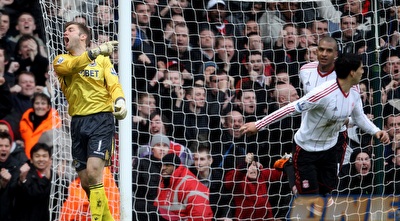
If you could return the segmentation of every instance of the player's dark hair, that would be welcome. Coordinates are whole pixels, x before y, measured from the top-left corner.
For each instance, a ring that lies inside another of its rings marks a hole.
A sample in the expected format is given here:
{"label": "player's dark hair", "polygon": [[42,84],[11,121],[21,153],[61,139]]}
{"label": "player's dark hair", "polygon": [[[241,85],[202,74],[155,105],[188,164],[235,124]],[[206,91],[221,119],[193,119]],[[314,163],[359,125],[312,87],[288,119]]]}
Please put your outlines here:
{"label": "player's dark hair", "polygon": [[336,74],[339,79],[345,79],[349,75],[351,71],[356,71],[362,64],[362,60],[361,56],[351,53],[347,53],[347,54],[339,56],[336,60],[335,63],[335,70]]}

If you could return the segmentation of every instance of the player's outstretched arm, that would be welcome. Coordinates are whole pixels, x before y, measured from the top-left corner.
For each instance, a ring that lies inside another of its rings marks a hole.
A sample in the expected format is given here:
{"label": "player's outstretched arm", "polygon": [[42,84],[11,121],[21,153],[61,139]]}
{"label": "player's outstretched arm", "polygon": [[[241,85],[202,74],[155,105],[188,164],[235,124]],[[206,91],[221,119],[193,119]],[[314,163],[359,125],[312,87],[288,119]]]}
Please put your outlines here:
{"label": "player's outstretched arm", "polygon": [[249,136],[256,134],[258,131],[258,129],[256,127],[255,122],[250,122],[245,124],[238,130],[243,134],[245,134]]}

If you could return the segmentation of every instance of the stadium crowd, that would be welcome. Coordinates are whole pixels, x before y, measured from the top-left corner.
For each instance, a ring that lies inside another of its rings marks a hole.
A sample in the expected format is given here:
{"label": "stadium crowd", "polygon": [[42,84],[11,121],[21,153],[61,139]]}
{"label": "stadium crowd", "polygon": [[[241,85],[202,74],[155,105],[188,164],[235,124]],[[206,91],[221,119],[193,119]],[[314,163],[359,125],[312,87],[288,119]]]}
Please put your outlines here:
{"label": "stadium crowd", "polygon": [[[399,25],[400,1],[379,1],[378,13],[374,13],[372,0],[341,0],[306,2],[259,2],[227,0],[132,0],[132,98],[132,135],[133,220],[286,220],[291,200],[298,193],[293,183],[294,176],[288,155],[292,154],[294,133],[299,129],[302,116],[296,115],[274,123],[250,137],[238,130],[247,123],[256,121],[282,107],[301,98],[320,82],[310,82],[315,74],[325,81],[330,77],[336,80],[334,61],[339,55],[356,54],[362,57],[364,73],[358,87],[366,116],[370,119],[383,118],[385,123],[377,126],[388,132],[391,141],[380,154],[376,142],[349,119],[342,132],[346,131],[345,152],[337,153],[339,178],[337,188],[329,190],[329,194],[355,194],[359,195],[386,194],[398,194],[400,183],[398,178],[400,139],[400,34]],[[11,0],[0,3],[0,220],[87,220],[77,216],[77,209],[85,215],[88,211],[87,201],[80,190],[79,179],[65,180],[64,188],[58,190],[58,197],[64,201],[60,214],[49,214],[47,207],[38,207],[39,204],[50,204],[50,195],[52,174],[62,177],[64,172],[51,173],[52,128],[69,127],[51,103],[52,98],[62,93],[50,79],[52,55],[65,53],[63,34],[65,30],[64,24],[69,21],[82,22],[92,30],[91,48],[112,40],[118,40],[118,1],[110,0],[58,0],[50,7],[41,7],[38,1]],[[383,159],[385,163],[384,192],[374,187],[374,161]],[[117,188],[118,180],[107,172],[110,182],[104,182],[107,190]],[[118,50],[109,56],[117,72],[124,73],[118,66]],[[116,220],[119,209],[119,203],[109,205]],[[381,105],[383,110],[378,115],[374,108]],[[19,214],[22,207],[26,212],[26,218]],[[374,15],[378,23],[375,30]],[[381,67],[377,74],[376,66]]]}

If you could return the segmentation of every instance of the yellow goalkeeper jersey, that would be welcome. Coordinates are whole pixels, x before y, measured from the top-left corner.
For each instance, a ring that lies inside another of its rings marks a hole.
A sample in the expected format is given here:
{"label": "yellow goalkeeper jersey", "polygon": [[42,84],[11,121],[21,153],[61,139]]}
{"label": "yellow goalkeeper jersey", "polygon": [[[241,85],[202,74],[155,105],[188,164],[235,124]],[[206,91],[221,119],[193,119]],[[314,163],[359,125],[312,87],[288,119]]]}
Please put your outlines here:
{"label": "yellow goalkeeper jersey", "polygon": [[75,56],[68,54],[61,54],[56,57],[53,62],[54,70],[57,75],[63,92],[67,99],[69,105],[68,112],[70,116],[83,116],[103,112],[114,112],[114,102],[119,98],[124,98],[124,94],[121,86],[118,80],[118,75],[113,67],[109,58],[100,55],[94,60],[92,62],[85,51],[81,56]]}

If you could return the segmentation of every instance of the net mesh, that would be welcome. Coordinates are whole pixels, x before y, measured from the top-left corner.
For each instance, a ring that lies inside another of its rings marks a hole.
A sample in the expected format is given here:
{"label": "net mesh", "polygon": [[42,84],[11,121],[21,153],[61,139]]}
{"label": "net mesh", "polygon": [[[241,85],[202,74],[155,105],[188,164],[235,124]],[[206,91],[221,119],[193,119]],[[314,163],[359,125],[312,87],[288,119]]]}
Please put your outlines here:
{"label": "net mesh", "polygon": [[[363,56],[365,70],[362,82],[362,95],[365,110],[379,127],[384,127],[384,117],[397,113],[396,90],[382,71],[396,73],[400,70],[398,61],[387,61],[384,56],[398,45],[398,17],[396,1],[378,1],[376,14],[373,2],[366,0],[360,5],[356,5],[359,1],[311,1],[307,2],[291,1],[286,3],[239,1],[178,1],[175,6],[167,7],[169,1],[132,1],[132,42],[133,72],[132,76],[133,114],[133,178],[134,220],[155,220],[154,205],[160,178],[160,162],[151,150],[153,134],[163,133],[169,137],[169,152],[176,152],[184,164],[191,166],[198,156],[196,152],[199,147],[208,147],[213,158],[212,167],[223,171],[219,178],[212,181],[217,189],[210,190],[210,202],[215,215],[253,219],[259,216],[276,220],[288,217],[303,219],[331,216],[340,221],[344,214],[353,217],[368,217],[381,220],[396,217],[396,198],[370,198],[373,194],[395,193],[397,181],[386,174],[385,162],[390,163],[391,147],[383,147],[374,142],[354,125],[348,129],[352,141],[348,149],[369,148],[373,155],[370,183],[355,183],[333,193],[334,207],[327,207],[330,198],[295,198],[287,178],[272,179],[272,175],[267,176],[256,188],[256,192],[242,192],[238,189],[226,187],[223,180],[226,172],[244,164],[246,153],[254,153],[264,168],[273,168],[274,162],[292,151],[293,136],[300,125],[300,118],[291,117],[276,123],[252,137],[241,137],[235,134],[242,123],[256,120],[275,109],[279,101],[273,99],[274,93],[271,89],[277,81],[287,81],[295,87],[300,97],[304,94],[297,74],[303,65],[316,59],[316,43],[326,34],[336,38],[340,51],[358,53]],[[92,30],[92,46],[118,38],[118,8],[117,1],[40,0],[44,18],[44,25],[50,62],[57,55],[64,52],[63,35],[65,22],[74,20],[85,22]],[[52,196],[55,200],[50,207],[55,217],[65,220],[79,220],[74,214],[81,214],[80,220],[89,220],[82,193],[78,193],[77,175],[72,166],[71,145],[69,125],[70,121],[67,111],[68,105],[60,89],[54,74],[51,69],[52,101],[63,122],[63,126],[54,132],[53,167],[62,174],[54,183]],[[354,17],[353,10],[361,13],[357,19],[359,31],[349,35],[340,24],[345,14],[349,15],[348,30]],[[118,182],[118,151],[116,150],[108,179]],[[224,4],[226,11],[208,9],[210,2]],[[358,174],[348,174],[339,179],[341,183],[354,179]],[[252,202],[268,195],[268,202],[261,204],[246,204]],[[118,69],[118,53],[110,57]],[[223,74],[211,74],[210,67],[214,67]],[[116,197],[109,196],[110,204],[117,205]],[[393,192],[385,192],[387,183],[393,186]],[[69,206],[73,211],[64,209],[66,201],[77,207]],[[238,178],[235,182],[238,186],[247,184]],[[257,61],[258,54],[253,52],[261,49],[261,61]],[[345,164],[351,160],[349,151],[345,159]],[[185,40],[191,44],[190,51],[185,46]],[[259,212],[262,208],[269,208],[269,212]],[[360,185],[370,192],[359,191]],[[119,194],[115,188],[111,188],[112,194]],[[69,195],[59,189],[69,189]],[[246,211],[248,205],[255,211]],[[237,174],[247,173],[238,169]],[[118,138],[116,134],[116,146],[118,150]],[[229,191],[235,191],[233,199]],[[211,202],[212,197],[219,199]],[[72,218],[65,218],[66,213]],[[223,21],[217,20],[223,16]]]}

